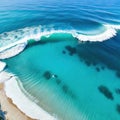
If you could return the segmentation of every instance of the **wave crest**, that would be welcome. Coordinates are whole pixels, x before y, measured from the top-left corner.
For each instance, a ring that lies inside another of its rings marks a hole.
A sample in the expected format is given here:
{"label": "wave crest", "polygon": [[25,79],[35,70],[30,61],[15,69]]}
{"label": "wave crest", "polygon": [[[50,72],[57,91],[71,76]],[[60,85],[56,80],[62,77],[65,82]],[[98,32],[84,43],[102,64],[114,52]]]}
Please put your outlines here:
{"label": "wave crest", "polygon": [[49,37],[54,34],[58,33],[59,34],[63,33],[66,34],[71,34],[73,37],[78,39],[78,41],[90,41],[94,42],[98,41],[101,42],[105,40],[107,40],[117,35],[117,31],[115,30],[120,29],[120,25],[102,25],[104,26],[106,30],[103,32],[102,33],[93,35],[81,34],[80,31],[74,30],[60,30],[50,29],[52,30],[42,29],[44,28],[40,26],[34,27],[29,27],[6,33],[0,34],[0,59],[3,59],[15,56],[16,55],[22,51],[23,51],[27,43],[30,39],[35,39],[33,40],[37,41],[41,40],[41,37]]}

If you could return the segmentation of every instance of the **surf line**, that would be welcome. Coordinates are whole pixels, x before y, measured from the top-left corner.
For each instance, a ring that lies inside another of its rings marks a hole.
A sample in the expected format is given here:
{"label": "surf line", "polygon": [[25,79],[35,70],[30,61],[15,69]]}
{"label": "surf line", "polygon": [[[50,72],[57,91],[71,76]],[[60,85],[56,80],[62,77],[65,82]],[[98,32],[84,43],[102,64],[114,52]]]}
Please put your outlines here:
{"label": "surf line", "polygon": [[[42,35],[43,36],[47,37],[46,38],[51,36],[51,35],[55,33],[55,34],[58,33],[58,34],[62,33],[67,34],[71,34],[73,37],[78,39],[78,43],[80,41],[89,41],[94,42],[98,41],[101,42],[105,40],[107,40],[115,36],[116,36],[117,32],[117,31],[115,30],[120,29],[120,25],[102,25],[105,26],[106,30],[102,33],[94,35],[79,34],[79,31],[73,30],[59,30],[43,31],[41,33],[41,29],[40,27],[26,28],[21,29],[19,30],[24,32],[24,36],[23,34],[22,38],[15,42],[11,43],[8,45],[4,46],[0,48],[0,59],[4,59],[12,57],[18,54],[23,51],[28,43],[28,41],[31,39],[35,39],[33,40],[37,41],[41,40]],[[14,31],[12,32],[8,32],[7,35],[10,36],[9,38],[8,36],[9,40],[14,38],[12,37],[11,39],[11,34],[13,35],[13,33],[20,35],[19,31],[18,33]],[[36,33],[33,31],[37,31]]]}

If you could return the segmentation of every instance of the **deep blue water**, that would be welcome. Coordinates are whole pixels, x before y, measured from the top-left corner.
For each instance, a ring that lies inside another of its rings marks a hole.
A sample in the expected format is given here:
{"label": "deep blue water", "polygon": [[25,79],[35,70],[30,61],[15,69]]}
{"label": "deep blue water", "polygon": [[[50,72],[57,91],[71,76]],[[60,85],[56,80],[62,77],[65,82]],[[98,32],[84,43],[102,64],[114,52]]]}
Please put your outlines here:
{"label": "deep blue water", "polygon": [[15,0],[11,1],[7,0],[1,0],[0,5],[0,27],[1,25],[0,33],[30,26],[38,25],[53,26],[63,29],[67,28],[72,29],[70,28],[81,29],[85,29],[84,27],[88,26],[87,30],[88,29],[93,29],[101,27],[101,23],[110,23],[119,24],[120,22],[119,9],[119,0],[109,1],[109,0],[93,2],[92,0],[73,0],[75,1],[70,0],[69,2],[66,0],[59,1],[55,0],[35,0],[34,2],[31,0],[20,0],[22,1]]}
{"label": "deep blue water", "polygon": [[[0,47],[2,47],[19,40],[27,36],[28,39],[30,39],[26,48],[23,52],[16,56],[8,59],[4,60],[8,65],[6,70],[11,72],[18,76],[23,86],[28,93],[35,97],[37,104],[50,113],[56,115],[61,120],[120,120],[120,31],[119,33],[120,25],[120,7],[119,0],[104,0],[99,1],[87,0],[69,0],[71,1],[63,0],[59,1],[55,0],[34,0],[34,3],[32,0],[20,1],[15,0],[11,1],[7,0],[0,0]],[[110,35],[116,32],[116,35],[112,35],[112,37],[107,37],[105,41],[99,42],[96,36],[103,33],[107,31],[108,29],[107,35],[100,37],[101,41],[106,36]],[[93,37],[85,42],[79,42],[81,39],[81,37],[75,36],[74,31],[78,35],[92,36]],[[34,35],[38,33],[43,35],[38,42],[35,42],[35,39],[28,36]],[[95,42],[91,42],[92,38],[97,40]],[[56,75],[53,79],[52,75]],[[62,33],[58,31],[65,31]],[[71,30],[73,34],[69,33]],[[48,34],[43,34],[44,33],[50,33]],[[57,31],[58,33],[53,32]],[[108,25],[109,27],[105,26]]]}

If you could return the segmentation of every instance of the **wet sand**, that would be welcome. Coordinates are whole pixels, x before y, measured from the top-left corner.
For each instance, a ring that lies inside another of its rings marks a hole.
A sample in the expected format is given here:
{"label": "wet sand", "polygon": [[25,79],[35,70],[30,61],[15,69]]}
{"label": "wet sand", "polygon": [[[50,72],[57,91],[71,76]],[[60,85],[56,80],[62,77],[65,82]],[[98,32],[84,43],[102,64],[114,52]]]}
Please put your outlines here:
{"label": "wet sand", "polygon": [[7,120],[34,120],[28,117],[23,113],[13,104],[11,99],[7,98],[6,94],[5,96],[4,88],[4,84],[2,83],[0,83],[0,98],[1,108],[2,110],[7,112],[6,117]]}

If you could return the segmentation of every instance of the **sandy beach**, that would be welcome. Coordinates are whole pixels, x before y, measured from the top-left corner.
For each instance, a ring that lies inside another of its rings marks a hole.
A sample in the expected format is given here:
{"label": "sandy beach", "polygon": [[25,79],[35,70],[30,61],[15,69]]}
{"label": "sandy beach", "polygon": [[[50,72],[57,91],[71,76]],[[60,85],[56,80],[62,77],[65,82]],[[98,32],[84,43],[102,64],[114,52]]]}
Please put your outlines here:
{"label": "sandy beach", "polygon": [[17,108],[17,106],[13,104],[12,100],[6,96],[4,89],[4,82],[10,79],[10,74],[3,71],[1,72],[0,73],[0,100],[1,108],[2,110],[7,112],[6,117],[7,120],[34,120],[32,119],[27,116]]}
{"label": "sandy beach", "polygon": [[2,110],[7,112],[6,117],[7,120],[56,120],[56,118],[45,111],[40,107],[36,105],[33,101],[30,100],[23,94],[18,85],[15,77],[13,77],[13,75],[9,73],[3,71],[1,72],[0,73],[0,100],[1,108]]}
{"label": "sandy beach", "polygon": [[7,120],[34,120],[28,117],[23,113],[13,104],[11,99],[7,98],[6,94],[5,96],[4,88],[4,84],[2,83],[0,83],[0,101],[2,110],[7,112],[6,117]]}
{"label": "sandy beach", "polygon": [[[2,110],[7,112],[7,114],[6,116],[7,120],[38,120],[56,120],[54,116],[51,115],[45,111],[35,103],[31,100],[25,96],[19,87],[18,83],[17,83],[16,78],[13,74],[3,71],[2,71],[0,73],[0,102]],[[5,67],[6,64],[5,63],[1,62],[0,63],[1,67],[1,70],[3,70]]]}

